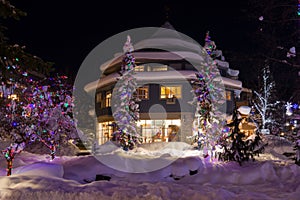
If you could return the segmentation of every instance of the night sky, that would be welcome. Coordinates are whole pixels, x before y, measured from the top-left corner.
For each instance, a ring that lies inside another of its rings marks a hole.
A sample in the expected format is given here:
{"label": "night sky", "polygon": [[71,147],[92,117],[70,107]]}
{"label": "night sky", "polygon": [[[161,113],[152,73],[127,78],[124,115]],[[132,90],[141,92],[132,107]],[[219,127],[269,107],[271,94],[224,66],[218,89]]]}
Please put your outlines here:
{"label": "night sky", "polygon": [[166,6],[170,8],[169,15],[169,21],[177,31],[184,33],[203,45],[206,31],[209,30],[211,34],[211,39],[216,42],[218,49],[230,51],[235,51],[247,48],[245,44],[248,27],[244,20],[245,16],[241,11],[243,6],[241,1],[233,0],[229,2],[217,0],[213,1],[201,1],[177,0],[169,1],[165,0],[139,1],[135,0],[127,1],[95,1],[89,0],[85,1],[53,0],[33,1],[35,0],[20,1],[12,0],[11,3],[28,14],[26,17],[22,17],[20,21],[16,21],[10,20],[5,24],[8,28],[6,35],[10,39],[10,43],[16,43],[26,46],[27,51],[44,59],[55,63],[55,67],[65,72],[71,72],[75,73],[80,66],[84,59],[93,48],[106,39],[116,34],[130,29],[144,27],[160,27],[166,20]]}

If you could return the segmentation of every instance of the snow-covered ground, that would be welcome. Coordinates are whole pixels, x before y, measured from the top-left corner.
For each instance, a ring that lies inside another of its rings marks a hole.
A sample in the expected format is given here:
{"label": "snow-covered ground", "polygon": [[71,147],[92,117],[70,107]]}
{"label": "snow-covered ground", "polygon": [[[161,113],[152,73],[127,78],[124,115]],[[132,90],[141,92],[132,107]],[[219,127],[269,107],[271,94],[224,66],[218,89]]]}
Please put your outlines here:
{"label": "snow-covered ground", "polygon": [[[276,149],[272,143],[266,148],[266,153],[260,155],[257,160],[244,163],[241,167],[235,162],[227,162],[209,161],[209,158],[203,159],[201,151],[193,150],[183,143],[157,143],[144,145],[133,151],[125,152],[108,144],[99,148],[97,156],[59,156],[50,162],[50,156],[46,154],[39,155],[25,151],[15,157],[12,177],[7,177],[5,169],[6,165],[3,155],[0,159],[0,199],[56,199],[73,200],[86,199],[90,200],[97,199],[163,199],[198,200],[205,199],[209,200],[238,199],[250,199],[261,200],[276,199],[295,200],[300,199],[300,167],[282,155],[282,151],[290,151],[289,147],[286,143],[276,144]],[[111,177],[111,180],[94,181],[97,174]],[[98,161],[105,156],[104,160],[110,167]],[[111,158],[111,162],[106,161]],[[144,167],[145,172],[141,172]]]}

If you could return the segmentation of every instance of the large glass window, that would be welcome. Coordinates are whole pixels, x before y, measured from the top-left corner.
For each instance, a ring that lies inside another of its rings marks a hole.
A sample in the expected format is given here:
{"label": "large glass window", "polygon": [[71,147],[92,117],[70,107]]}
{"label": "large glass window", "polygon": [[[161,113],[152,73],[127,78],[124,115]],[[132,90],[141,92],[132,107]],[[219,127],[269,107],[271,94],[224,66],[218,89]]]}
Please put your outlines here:
{"label": "large glass window", "polygon": [[156,142],[160,142],[162,141],[167,142],[174,141],[174,140],[177,134],[178,136],[180,125],[181,127],[181,120],[179,119],[172,119],[168,120],[141,120],[137,122],[137,126],[139,130],[140,135],[143,137],[143,142],[145,143]]}
{"label": "large glass window", "polygon": [[113,125],[113,121],[107,121],[109,122],[105,122],[99,123],[99,143],[102,144],[111,139],[112,138],[113,130],[114,132],[113,128],[114,127]]}
{"label": "large glass window", "polygon": [[110,107],[111,105],[111,95],[112,95],[111,91],[107,91],[109,92],[106,92],[105,101],[105,105],[106,107]]}
{"label": "large glass window", "polygon": [[168,71],[168,66],[166,65],[162,65],[160,66],[154,66],[152,67],[152,71]]}
{"label": "large glass window", "polygon": [[163,65],[155,63],[147,63],[149,64],[135,66],[134,71],[139,72],[150,71],[148,72],[152,71],[155,72],[164,71],[168,71],[169,69],[168,65]]}
{"label": "large glass window", "polygon": [[136,97],[140,99],[148,99],[149,97],[149,88],[148,86],[145,86],[137,88],[136,93]]}
{"label": "large glass window", "polygon": [[[181,120],[179,119],[165,119],[161,120],[141,120],[137,122],[138,133],[142,136],[143,140],[142,142],[144,143],[159,142],[166,142],[177,141],[181,125]],[[113,121],[110,121],[106,122],[102,122],[98,124],[98,134],[99,144],[102,144],[111,139],[112,139],[113,132],[115,131],[115,125]]]}
{"label": "large glass window", "polygon": [[174,98],[181,98],[182,93],[181,90],[181,86],[161,86],[160,93],[160,97],[161,99]]}

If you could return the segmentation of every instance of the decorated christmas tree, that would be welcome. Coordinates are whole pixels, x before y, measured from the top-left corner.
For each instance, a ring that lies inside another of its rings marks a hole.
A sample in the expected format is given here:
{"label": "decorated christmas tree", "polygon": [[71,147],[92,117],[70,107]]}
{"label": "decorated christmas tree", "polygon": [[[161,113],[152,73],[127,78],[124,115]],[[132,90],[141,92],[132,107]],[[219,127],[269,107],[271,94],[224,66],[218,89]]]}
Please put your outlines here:
{"label": "decorated christmas tree", "polygon": [[10,82],[2,82],[2,86],[0,88],[0,93],[2,94],[0,112],[5,117],[1,118],[1,139],[4,140],[9,141],[20,150],[20,143],[23,148],[28,145],[38,142],[41,142],[49,148],[52,159],[54,160],[56,148],[60,143],[66,143],[71,139],[78,139],[75,121],[73,120],[72,107],[73,109],[72,92],[72,86],[66,83],[67,76],[57,76],[53,78],[33,79],[31,75],[25,71],[19,71],[15,72],[15,75],[21,77],[18,79],[10,79]]}
{"label": "decorated christmas tree", "polygon": [[129,150],[133,149],[135,145],[138,141],[139,135],[137,131],[136,122],[139,118],[139,105],[136,103],[139,101],[134,94],[136,93],[137,85],[136,79],[134,76],[135,60],[133,54],[133,45],[132,47],[130,36],[128,36],[125,44],[123,48],[124,54],[123,62],[121,68],[120,73],[120,77],[116,86],[114,89],[113,94],[112,100],[113,104],[113,116],[117,125],[118,129],[113,135],[113,140],[117,141],[117,144],[121,146],[125,150]]}
{"label": "decorated christmas tree", "polygon": [[282,121],[282,116],[281,111],[279,115],[278,114],[278,108],[280,101],[276,100],[275,99],[274,88],[275,90],[275,82],[273,81],[272,80],[269,67],[267,66],[263,68],[262,73],[262,82],[261,87],[259,92],[255,91],[254,90],[255,96],[253,103],[255,108],[258,113],[258,117],[252,117],[256,118],[256,121],[259,121],[260,127],[263,129],[276,130],[276,129],[280,124],[281,126],[280,121]]}
{"label": "decorated christmas tree", "polygon": [[[53,63],[45,62],[40,58],[25,51],[25,46],[21,46],[17,44],[10,44],[3,30],[7,29],[3,25],[6,19],[11,18],[17,20],[27,14],[18,9],[7,0],[0,1],[0,16],[1,20],[0,29],[0,114],[2,116],[0,120],[1,124],[0,129],[0,140],[11,143],[6,149],[2,151],[7,162],[7,175],[11,175],[11,169],[13,165],[13,160],[17,154],[21,152],[26,146],[34,141],[43,141],[37,136],[39,130],[45,129],[47,119],[51,111],[58,103],[61,99],[55,100],[62,91],[66,91],[68,87],[62,82],[62,77],[56,77],[55,80],[47,78],[52,70]],[[54,83],[60,85],[60,89],[57,89]],[[48,101],[52,98],[54,104]],[[61,123],[60,127],[66,125]]]}
{"label": "decorated christmas tree", "polygon": [[202,145],[203,145],[207,146],[206,142],[207,142],[206,136],[207,132],[207,127],[211,120],[210,116],[211,108],[211,101],[209,95],[209,91],[202,75],[199,72],[194,75],[196,75],[196,79],[191,80],[191,84],[193,85],[193,91],[195,95],[195,99],[194,101],[196,105],[196,114],[195,114],[197,121],[197,128],[198,132],[197,133],[196,140],[198,144],[198,149],[201,149]]}
{"label": "decorated christmas tree", "polygon": [[206,34],[204,48],[208,54],[209,55],[213,57],[214,57],[214,56],[216,52],[216,45],[214,41],[212,41],[208,31]]}
{"label": "decorated christmas tree", "polygon": [[78,138],[75,121],[73,119],[72,109],[73,107],[73,100],[71,95],[72,89],[71,85],[67,84],[65,79],[68,77],[63,76],[48,79],[48,81],[42,86],[32,88],[34,96],[31,99],[31,103],[24,107],[22,113],[25,118],[30,118],[34,123],[29,126],[25,127],[26,137],[30,138],[29,142],[39,141],[43,143],[50,151],[51,159],[55,158],[56,149],[60,144],[65,143],[72,139],[76,139]]}
{"label": "decorated christmas tree", "polygon": [[215,156],[215,149],[218,142],[223,136],[222,130],[224,124],[225,102],[224,85],[222,88],[222,83],[220,77],[219,71],[216,65],[216,62],[212,59],[211,55],[215,55],[216,51],[216,46],[214,42],[210,40],[209,33],[206,33],[205,44],[203,53],[202,57],[206,58],[206,62],[203,67],[199,68],[197,73],[195,73],[195,77],[190,82],[193,88],[192,92],[194,95],[193,101],[189,102],[196,107],[194,123],[194,130],[196,130],[195,139],[197,143],[199,149],[203,149],[203,156],[206,157],[210,154],[211,158]]}

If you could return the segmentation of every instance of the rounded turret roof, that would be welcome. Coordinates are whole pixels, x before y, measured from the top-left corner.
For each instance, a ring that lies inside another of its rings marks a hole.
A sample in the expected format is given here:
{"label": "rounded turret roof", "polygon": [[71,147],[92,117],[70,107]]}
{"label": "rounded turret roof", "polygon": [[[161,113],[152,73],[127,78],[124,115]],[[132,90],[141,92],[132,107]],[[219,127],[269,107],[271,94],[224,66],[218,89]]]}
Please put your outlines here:
{"label": "rounded turret roof", "polygon": [[[200,47],[198,43],[187,36],[176,31],[172,25],[167,21],[162,27],[157,29],[157,31],[153,33],[151,37],[145,39],[140,41],[133,45],[135,51],[133,53],[135,60],[137,64],[141,63],[167,61],[169,60],[174,61],[176,60],[181,61],[188,58],[190,59],[203,61],[204,58],[201,56],[204,50]],[[100,70],[106,74],[108,74],[118,69],[123,57],[123,53],[116,53],[114,58],[106,62],[100,66]]]}

